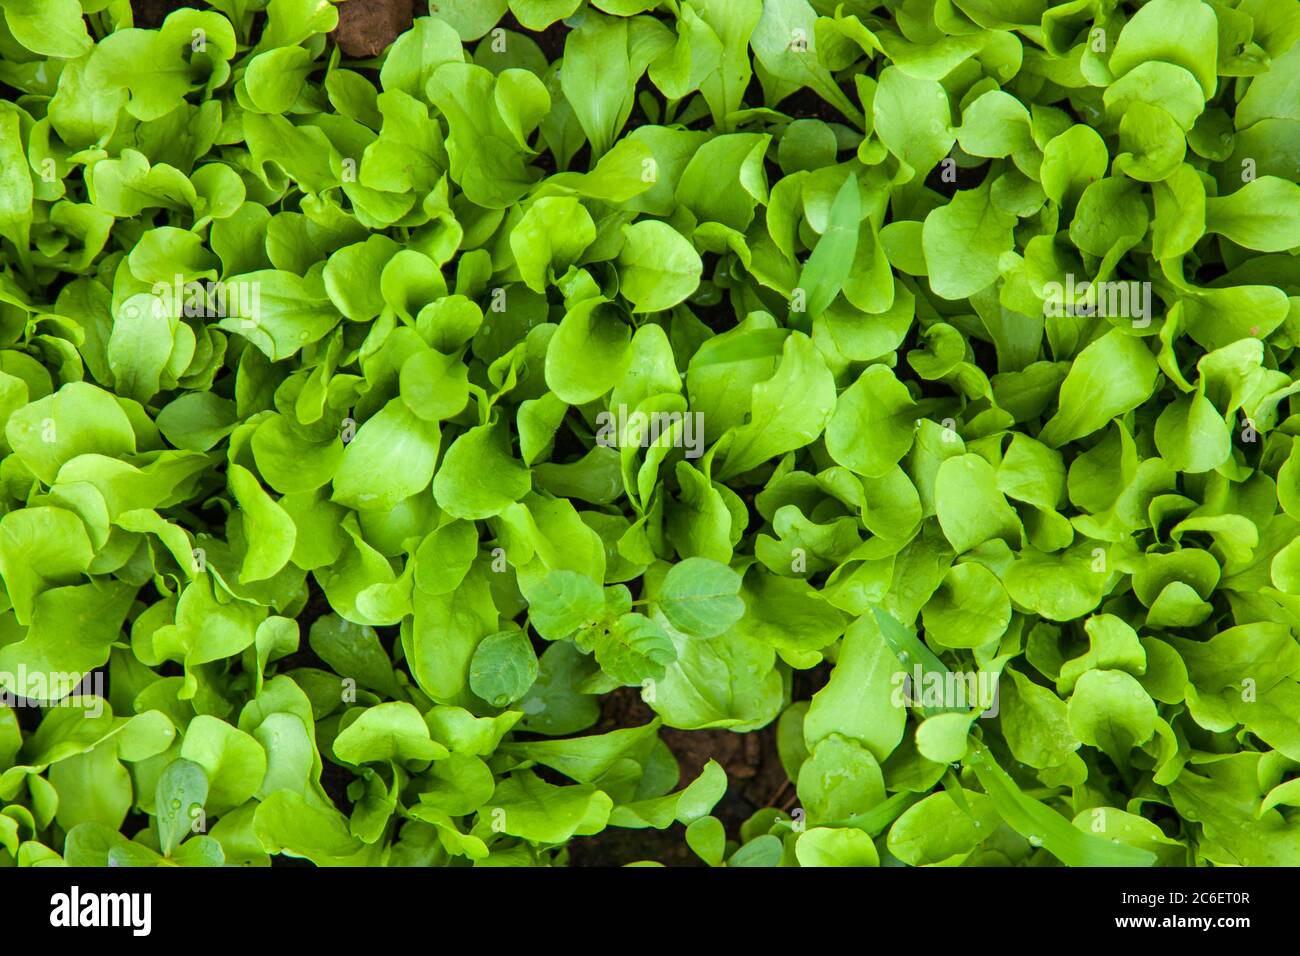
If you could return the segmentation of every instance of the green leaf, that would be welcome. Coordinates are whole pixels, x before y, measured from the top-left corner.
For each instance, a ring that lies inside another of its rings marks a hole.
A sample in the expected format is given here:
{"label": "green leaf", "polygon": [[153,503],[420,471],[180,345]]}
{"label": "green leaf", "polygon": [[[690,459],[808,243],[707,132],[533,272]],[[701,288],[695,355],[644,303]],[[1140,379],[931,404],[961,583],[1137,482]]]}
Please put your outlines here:
{"label": "green leaf", "polygon": [[1149,866],[1156,860],[1151,852],[1111,841],[1076,829],[1065,818],[1039,801],[1027,795],[995,761],[983,745],[975,744],[972,748],[975,757],[971,765],[1002,820],[1036,846],[1040,846],[1068,866]]}
{"label": "green leaf", "polygon": [[605,608],[605,597],[599,585],[586,575],[570,570],[559,569],[550,571],[536,584],[522,589],[528,603],[530,623],[539,634],[550,641],[560,639],[597,620]]}
{"label": "green leaf", "polygon": [[1050,446],[1057,447],[1101,429],[1112,419],[1138,406],[1150,396],[1157,383],[1159,371],[1156,361],[1142,340],[1115,328],[1080,351],[1061,386],[1057,411],[1039,433],[1039,439]]}
{"label": "green leaf", "polygon": [[253,737],[213,716],[200,714],[190,722],[181,745],[180,757],[201,767],[209,782],[207,809],[211,814],[220,814],[240,806],[258,792],[267,769],[267,757],[264,749]]}
{"label": "green leaf", "polygon": [[830,71],[822,64],[817,46],[818,39],[815,27],[816,11],[806,0],[771,0],[764,3],[762,15],[755,26],[750,41],[755,56],[777,91],[775,98],[777,102],[796,89],[807,86],[857,124],[861,122],[861,115],[838,87]]}
{"label": "green leaf", "polygon": [[864,812],[884,800],[885,792],[883,779],[878,763],[870,751],[851,739],[832,733],[812,747],[808,759],[801,765],[797,780],[797,791],[811,821],[817,823],[837,820]]}
{"label": "green leaf", "polygon": [[997,640],[1004,634],[1011,619],[1011,602],[999,579],[982,564],[967,562],[949,568],[939,588],[922,610],[923,621],[928,636],[938,645],[950,648],[977,648]]}
{"label": "green leaf", "polygon": [[753,220],[757,204],[767,200],[768,188],[763,160],[771,138],[765,134],[735,133],[716,136],[697,148],[682,172],[676,188],[676,201],[691,210],[699,221],[713,221],[743,233]]}
{"label": "green leaf", "polygon": [[305,346],[320,340],[338,324],[341,318],[327,295],[320,273],[313,271],[303,278],[278,270],[263,270],[228,279],[227,294],[228,307],[227,317],[221,321],[221,327],[246,338],[274,362],[293,355]]}
{"label": "green leaf", "polygon": [[339,468],[333,479],[333,500],[356,509],[389,510],[402,500],[427,488],[433,477],[440,439],[440,432],[436,422],[428,422],[412,414],[400,399],[392,399],[362,425],[346,448]]}
{"label": "green leaf", "polygon": [[244,515],[244,535],[257,545],[246,552],[240,572],[241,581],[248,582],[264,580],[274,575],[284,567],[293,553],[297,530],[292,518],[271,498],[247,469],[231,464],[229,472],[231,487]]}
{"label": "green leaf", "polygon": [[898,685],[895,675],[901,672],[899,659],[883,637],[874,618],[863,616],[853,623],[845,633],[835,667],[826,686],[814,695],[803,725],[803,736],[811,746],[833,733],[860,741],[882,762],[898,745],[903,737],[907,710],[896,702],[893,691]]}
{"label": "green leaf", "polygon": [[1002,211],[992,200],[990,184],[987,180],[977,188],[957,192],[950,203],[936,208],[926,216],[922,230],[922,243],[931,289],[943,299],[962,299],[980,292],[995,281],[1000,271],[1000,256],[1014,247],[1012,229],[1016,222],[1015,217]]}
{"label": "green leaf", "polygon": [[663,629],[651,619],[636,613],[628,613],[619,616],[606,628],[599,631],[594,639],[594,654],[603,671],[615,680],[624,685],[638,686],[649,680],[661,679],[664,675],[664,666],[675,660],[676,651],[671,639]]}
{"label": "green leaf", "polygon": [[493,706],[502,707],[523,697],[537,678],[539,669],[537,657],[526,634],[520,629],[502,631],[484,638],[475,650],[470,666],[469,681],[472,691]]}
{"label": "green leaf", "polygon": [[253,57],[247,64],[244,81],[249,100],[257,110],[264,113],[281,114],[289,110],[301,92],[307,77],[316,67],[311,52],[301,47],[284,47],[263,52]]}
{"label": "green leaf", "polygon": [[1120,765],[1127,765],[1129,750],[1148,741],[1155,731],[1156,709],[1151,699],[1135,678],[1121,671],[1107,670],[1092,670],[1082,675],[1076,684],[1069,702],[1068,715],[1071,732],[1084,743],[1099,748]]}
{"label": "green leaf", "polygon": [[821,355],[807,336],[796,332],[785,339],[780,362],[774,375],[753,387],[749,420],[732,430],[725,461],[716,477],[720,481],[725,481],[785,452],[801,448],[815,440],[829,421],[835,407],[834,380]]}
{"label": "green leaf", "polygon": [[32,221],[33,184],[22,141],[20,113],[12,108],[0,112],[0,170],[0,236],[7,238],[26,257]]}
{"label": "green leaf", "polygon": [[800,865],[804,867],[842,867],[879,866],[879,857],[871,838],[860,830],[814,827],[801,834],[795,845],[795,853]]}
{"label": "green leaf", "polygon": [[775,654],[771,647],[733,629],[713,639],[701,640],[681,634],[663,618],[660,623],[668,628],[677,652],[676,660],[667,666],[664,679],[654,684],[653,698],[646,700],[669,726],[686,729],[727,728],[739,733],[764,726],[777,716],[783,701],[781,674],[774,668]]}
{"label": "green leaf", "polygon": [[136,438],[127,414],[110,393],[84,382],[70,382],[54,393],[24,406],[11,414],[5,427],[5,437],[14,453],[44,483],[52,485],[60,467],[72,457],[91,454],[115,457],[132,454],[136,451]]}
{"label": "green leaf", "polygon": [[1246,248],[1267,252],[1280,252],[1300,246],[1300,185],[1272,176],[1263,176],[1248,183],[1227,196],[1206,199],[1206,229],[1220,234]]}
{"label": "green leaf", "polygon": [[102,585],[92,584],[51,588],[38,594],[32,606],[30,624],[21,640],[0,647],[0,670],[11,683],[18,674],[27,673],[29,680],[38,675],[45,675],[42,684],[23,695],[43,700],[57,700],[67,695],[86,674],[108,661],[112,644],[117,641],[137,588],[120,581],[111,581]]}
{"label": "green leaf", "polygon": [[724,827],[716,817],[706,816],[691,822],[686,830],[685,839],[692,850],[710,866],[721,866],[724,857],[726,840]]}
{"label": "green leaf", "polygon": [[3,6],[4,18],[11,34],[23,46],[32,52],[48,56],[70,59],[80,56],[91,49],[92,41],[86,30],[81,4],[75,0],[7,0]]}
{"label": "green leaf", "polygon": [[[826,448],[835,461],[860,475],[878,477],[888,474],[912,446],[916,430],[916,404],[908,390],[887,366],[871,365],[838,397],[834,413],[826,427]],[[871,441],[862,441],[864,435],[872,436]]]}
{"label": "green leaf", "polygon": [[917,78],[893,65],[881,70],[873,104],[875,131],[888,149],[911,167],[915,175],[923,176],[949,153],[956,140],[951,124],[952,118],[947,91],[934,79]]}
{"label": "green leaf", "polygon": [[964,454],[944,460],[938,469],[934,481],[934,499],[939,523],[944,535],[957,553],[961,554],[988,541],[999,538],[1018,548],[1021,527],[1020,520],[999,489],[996,471],[980,455]]}
{"label": "green leaf", "polygon": [[633,93],[636,77],[629,56],[629,30],[627,20],[602,15],[593,11],[584,16],[580,25],[567,36],[564,49],[565,68],[560,73],[561,89],[591,144],[592,158],[597,159],[604,155],[628,119],[633,105]]}
{"label": "green leaf", "polygon": [[[505,208],[522,196],[537,178],[527,162],[531,152],[522,140],[550,110],[550,97],[541,81],[528,72],[510,68],[497,77],[480,67],[451,60],[435,67],[425,84],[414,75],[410,81],[417,88],[406,91],[416,96],[425,88],[433,105],[443,114],[448,125],[447,150],[452,178],[459,183],[471,201],[489,208]],[[407,33],[413,44],[423,44],[417,34]]]}
{"label": "green leaf", "polygon": [[533,291],[544,292],[553,268],[555,275],[562,275],[568,267],[578,261],[582,253],[596,238],[596,227],[589,213],[574,196],[538,198],[529,208],[510,234],[510,244],[524,281]]}
{"label": "green leaf", "polygon": [[308,859],[318,865],[343,865],[362,851],[363,844],[350,834],[346,817],[329,807],[323,807],[289,790],[280,790],[259,803],[255,812],[253,827],[257,841],[270,853],[280,853]]}
{"label": "green leaf", "polygon": [[695,557],[686,559],[672,566],[664,577],[656,596],[656,604],[674,627],[688,635],[704,638],[715,637],[732,627],[744,615],[745,605],[739,596],[741,576],[725,565],[710,559]]}
{"label": "green leaf", "polygon": [[610,390],[626,372],[632,362],[631,329],[617,317],[602,297],[580,301],[565,314],[547,347],[545,361],[545,384],[563,401],[572,405],[581,405],[595,400]]}
{"label": "green leaf", "polygon": [[614,804],[607,794],[590,786],[554,786],[543,781],[529,770],[511,775],[499,784],[487,807],[480,811],[480,818],[492,820],[502,832],[534,843],[545,844],[561,844],[573,836],[599,832],[605,825]]}
{"label": "green leaf", "polygon": [[1154,0],[1139,9],[1121,30],[1109,63],[1110,70],[1118,77],[1147,60],[1162,60],[1184,66],[1196,76],[1207,99],[1215,93],[1218,46],[1218,24],[1213,8],[1200,0]]}
{"label": "green leaf", "polygon": [[960,806],[949,792],[935,792],[907,809],[890,827],[887,842],[889,852],[909,866],[949,865],[963,860],[982,842],[991,836],[999,821],[994,802],[989,796],[973,791],[961,790],[964,806]]}
{"label": "green leaf", "polygon": [[456,439],[447,450],[433,481],[434,498],[447,514],[464,519],[488,518],[498,514],[527,494],[532,486],[529,469],[511,455],[508,430],[503,421],[493,425],[482,425],[468,431]]}
{"label": "green leaf", "polygon": [[632,303],[634,312],[650,312],[667,310],[688,298],[698,288],[703,266],[700,257],[692,245],[668,224],[655,220],[645,220],[623,226],[624,244],[619,254],[621,294]]}
{"label": "green leaf", "polygon": [[409,703],[394,701],[379,704],[366,709],[335,738],[333,746],[335,755],[341,760],[354,764],[377,761],[422,762],[437,759],[447,755],[446,748],[430,739],[429,730],[418,710]]}
{"label": "green leaf", "polygon": [[1081,744],[1071,731],[1068,723],[1066,704],[1051,690],[1033,682],[1012,668],[1003,672],[1011,677],[1010,685],[1003,681],[1000,714],[1003,731],[1012,753],[1019,761],[1035,768],[1059,767]]}
{"label": "green leaf", "polygon": [[806,310],[813,319],[820,317],[839,293],[849,277],[857,248],[861,216],[861,206],[858,181],[851,172],[837,193],[831,205],[826,227],[805,263],[800,275],[798,286],[807,295]]}
{"label": "green leaf", "polygon": [[170,762],[159,776],[156,787],[155,802],[157,809],[159,842],[163,855],[170,855],[184,839],[194,825],[196,812],[202,810],[208,797],[209,783],[203,767],[191,760],[180,758]]}

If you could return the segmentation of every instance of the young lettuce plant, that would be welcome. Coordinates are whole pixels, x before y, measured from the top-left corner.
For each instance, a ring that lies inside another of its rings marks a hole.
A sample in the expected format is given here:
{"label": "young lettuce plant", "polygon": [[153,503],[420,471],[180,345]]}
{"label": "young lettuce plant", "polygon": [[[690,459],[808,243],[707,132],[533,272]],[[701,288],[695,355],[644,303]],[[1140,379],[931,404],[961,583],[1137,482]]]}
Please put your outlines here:
{"label": "young lettuce plant", "polygon": [[[1299,0],[836,4],[807,0],[439,0],[372,59],[346,56],[337,32],[356,0],[210,1],[143,28],[130,2],[0,0],[0,857],[0,865],[269,865],[283,855],[323,865],[482,866],[651,861],[600,857],[606,828],[669,830],[708,866],[1293,865],[1300,861],[1295,773],[1300,766],[1300,480],[1293,401],[1300,292]],[[764,735],[787,781],[759,794],[771,774],[694,759],[685,775],[671,745],[729,734]]]}

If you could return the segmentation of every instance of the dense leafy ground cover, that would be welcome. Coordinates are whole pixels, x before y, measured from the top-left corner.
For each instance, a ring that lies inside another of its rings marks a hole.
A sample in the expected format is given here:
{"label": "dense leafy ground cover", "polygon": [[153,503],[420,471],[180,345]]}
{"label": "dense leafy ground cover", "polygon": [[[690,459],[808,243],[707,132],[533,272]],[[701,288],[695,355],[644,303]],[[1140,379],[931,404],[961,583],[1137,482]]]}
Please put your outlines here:
{"label": "dense leafy ground cover", "polygon": [[1300,4],[1294,0],[439,0],[413,12],[403,3],[219,0],[189,6],[120,0],[0,0],[0,686],[0,864],[92,864],[536,865],[648,861],[742,865],[1300,865],[1300,462],[1293,400],[1300,307]]}

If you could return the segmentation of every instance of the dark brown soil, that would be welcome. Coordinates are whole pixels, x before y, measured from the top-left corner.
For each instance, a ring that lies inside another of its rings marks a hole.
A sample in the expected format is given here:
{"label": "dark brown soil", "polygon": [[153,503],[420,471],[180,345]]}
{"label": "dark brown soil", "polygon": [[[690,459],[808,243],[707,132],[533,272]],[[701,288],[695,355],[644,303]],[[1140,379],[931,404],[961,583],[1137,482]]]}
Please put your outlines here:
{"label": "dark brown soil", "polygon": [[381,53],[402,33],[411,27],[415,17],[427,13],[427,6],[417,0],[347,0],[338,4],[339,21],[336,29],[331,35],[346,56],[360,58],[374,57]]}
{"label": "dark brown soil", "polygon": [[[729,790],[712,812],[724,825],[729,838],[738,840],[740,826],[755,812],[767,806],[782,806],[794,797],[777,754],[774,723],[758,731],[739,735],[727,730],[688,731],[664,728],[660,735],[677,758],[681,771],[681,786],[694,779],[710,759],[717,761],[727,773]],[[571,866],[619,866],[639,860],[654,860],[669,866],[703,865],[685,843],[683,826],[676,824],[664,831],[611,828],[593,836],[576,838],[569,846]],[[621,688],[604,697],[601,721],[590,732],[600,733],[643,724],[654,718],[654,712],[642,701],[636,688]]]}
{"label": "dark brown soil", "polygon": [[665,830],[609,828],[594,836],[573,838],[568,845],[568,865],[575,867],[616,867],[639,861],[654,861],[670,867],[704,867],[703,861],[690,850],[685,838],[685,827],[677,822]]}
{"label": "dark brown soil", "polygon": [[942,161],[927,173],[924,183],[926,187],[950,199],[954,196],[956,191],[975,188],[982,183],[991,165],[988,161],[972,167],[953,166],[952,182],[944,180],[944,167]]}
{"label": "dark brown soil", "polygon": [[[338,4],[339,24],[331,36],[347,57],[368,58],[381,54],[395,38],[411,26],[414,18],[428,13],[427,3],[422,0],[345,0]],[[207,8],[205,0],[130,0],[135,27],[152,29],[159,27],[169,13],[181,7]]]}
{"label": "dark brown soil", "polygon": [[168,14],[177,9],[188,7],[200,9],[205,9],[208,5],[202,0],[131,0],[134,26],[138,28],[155,29],[161,25]]}
{"label": "dark brown soil", "polygon": [[564,44],[570,28],[561,21],[557,21],[541,32],[528,30],[519,23],[512,12],[508,11],[498,24],[503,28],[526,35],[538,44],[548,63],[553,62],[564,55]]}
{"label": "dark brown soil", "polygon": [[349,816],[354,805],[347,795],[347,788],[354,778],[351,771],[323,755],[322,759],[321,786],[339,811]]}
{"label": "dark brown soil", "polygon": [[[841,112],[813,90],[805,87],[798,90],[786,97],[774,108],[795,119],[816,119],[831,123],[844,123],[848,122]],[[762,103],[761,91],[756,78],[753,82],[753,99],[746,102]],[[856,100],[856,96],[850,96],[850,100]]]}

